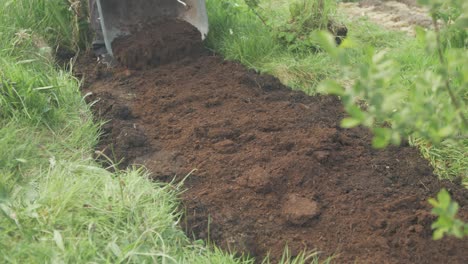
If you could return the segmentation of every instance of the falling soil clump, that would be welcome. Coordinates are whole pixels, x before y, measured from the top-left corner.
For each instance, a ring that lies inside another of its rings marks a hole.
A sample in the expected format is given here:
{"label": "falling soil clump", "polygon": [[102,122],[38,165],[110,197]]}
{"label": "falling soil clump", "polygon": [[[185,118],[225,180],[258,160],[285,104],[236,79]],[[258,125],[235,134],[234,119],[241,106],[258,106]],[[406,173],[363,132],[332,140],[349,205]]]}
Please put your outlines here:
{"label": "falling soil clump", "polygon": [[[338,126],[345,113],[338,98],[330,96],[308,96],[302,92],[290,90],[273,77],[252,72],[241,65],[201,51],[197,56],[177,56],[158,67],[135,71],[124,68],[109,69],[92,61],[90,57],[81,56],[76,67],[76,74],[85,78],[83,93],[93,93],[88,97],[98,118],[108,120],[98,149],[118,160],[123,159],[121,165],[140,164],[147,167],[155,180],[181,179],[193,172],[184,182],[186,190],[182,195],[188,234],[203,239],[209,239],[224,249],[250,254],[260,260],[268,254],[276,264],[287,244],[293,256],[305,249],[317,249],[327,255],[337,254],[336,263],[468,263],[468,241],[446,238],[439,241],[432,240],[431,224],[434,218],[427,200],[445,186],[460,204],[460,219],[468,220],[468,193],[461,186],[445,181],[438,181],[428,164],[413,147],[405,146],[376,150],[371,147],[371,134],[365,128],[343,129]],[[130,47],[145,44],[127,42]]]}
{"label": "falling soil clump", "polygon": [[196,28],[192,26],[186,21],[169,19],[168,18],[136,26],[131,31],[131,35],[122,36],[115,39],[112,44],[114,56],[121,65],[133,69],[143,69],[156,66],[180,59],[186,56],[199,54],[203,49],[201,34]]}

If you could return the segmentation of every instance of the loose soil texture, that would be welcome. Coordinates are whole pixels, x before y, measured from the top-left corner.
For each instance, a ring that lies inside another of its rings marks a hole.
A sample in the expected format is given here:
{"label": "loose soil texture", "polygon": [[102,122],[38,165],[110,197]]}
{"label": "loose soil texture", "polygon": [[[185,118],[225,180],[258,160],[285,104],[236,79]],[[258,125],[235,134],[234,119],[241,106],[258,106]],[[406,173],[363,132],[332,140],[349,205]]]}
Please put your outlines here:
{"label": "loose soil texture", "polygon": [[[336,263],[468,263],[468,241],[445,238],[439,241],[432,241],[430,225],[434,218],[427,200],[445,186],[460,204],[460,218],[468,220],[468,193],[460,186],[436,179],[426,161],[420,157],[417,150],[406,145],[379,150],[372,149],[370,142],[372,135],[365,128],[343,129],[338,124],[345,114],[337,97],[323,96],[310,97],[302,92],[290,90],[272,76],[260,75],[234,62],[227,61],[206,51],[198,51],[190,56],[179,57],[153,68],[144,65],[143,70],[136,71],[122,67],[111,69],[97,63],[89,56],[82,56],[75,67],[77,76],[84,77],[83,92],[93,94],[88,96],[98,119],[109,120],[104,126],[99,150],[117,159],[123,159],[121,166],[140,164],[146,166],[155,180],[181,180],[191,173],[184,183],[186,190],[182,195],[185,212],[185,227],[189,235],[213,241],[224,249],[249,254],[260,260],[269,253],[274,263],[278,261],[285,247],[294,255],[305,249],[318,249],[326,255],[337,254]],[[137,34],[128,47],[147,43],[145,38]]]}
{"label": "loose soil texture", "polygon": [[[115,39],[112,44],[112,48],[116,59],[121,65],[134,69],[140,69],[157,66],[171,61],[183,58],[192,54],[198,54],[203,50],[203,46],[201,42],[201,33],[195,28],[186,22],[181,20],[162,19],[149,24],[137,25],[131,30],[132,34]],[[134,39],[140,40],[136,43]]]}

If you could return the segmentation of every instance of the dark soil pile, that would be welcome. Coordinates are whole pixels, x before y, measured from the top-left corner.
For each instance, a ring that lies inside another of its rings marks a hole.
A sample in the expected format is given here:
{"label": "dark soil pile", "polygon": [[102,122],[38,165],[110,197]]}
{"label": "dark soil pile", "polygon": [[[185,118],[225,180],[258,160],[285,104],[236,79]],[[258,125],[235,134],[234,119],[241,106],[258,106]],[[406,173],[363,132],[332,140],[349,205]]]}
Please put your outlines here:
{"label": "dark soil pile", "polygon": [[186,214],[187,233],[198,238],[209,238],[224,249],[247,253],[260,259],[269,253],[274,260],[278,260],[287,244],[293,255],[304,249],[317,249],[328,255],[338,253],[337,263],[464,263],[468,263],[468,241],[445,238],[440,241],[432,241],[430,224],[433,220],[427,200],[445,186],[460,204],[460,218],[468,220],[468,192],[458,185],[438,181],[425,160],[420,157],[417,150],[408,146],[392,147],[379,151],[370,147],[371,134],[364,128],[345,130],[338,126],[344,114],[340,101],[336,97],[322,96],[310,97],[301,92],[290,90],[273,77],[259,75],[238,64],[202,52],[152,69],[134,71],[124,68],[108,69],[96,64],[88,57],[80,57],[77,74],[85,77],[83,93],[92,92],[91,101],[97,101],[93,107],[98,118],[110,120],[104,127],[100,150],[118,159],[124,159],[121,165],[142,164],[150,170],[155,180],[181,179],[195,169],[185,182],[186,191],[182,196]]}
{"label": "dark soil pile", "polygon": [[190,54],[195,55],[204,49],[201,40],[201,33],[187,22],[180,20],[163,19],[163,20],[152,22],[143,26],[135,26],[131,35],[123,36],[118,38],[113,41],[112,46],[114,56],[121,65],[134,69],[142,69],[163,64],[183,58]]}

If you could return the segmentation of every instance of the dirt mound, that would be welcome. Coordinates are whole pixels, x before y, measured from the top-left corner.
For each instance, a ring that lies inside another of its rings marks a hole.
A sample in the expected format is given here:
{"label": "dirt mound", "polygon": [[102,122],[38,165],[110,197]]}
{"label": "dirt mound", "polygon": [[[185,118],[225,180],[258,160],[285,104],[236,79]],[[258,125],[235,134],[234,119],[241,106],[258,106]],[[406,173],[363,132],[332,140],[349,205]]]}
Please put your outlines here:
{"label": "dirt mound", "polygon": [[209,238],[223,248],[250,254],[260,258],[269,254],[277,261],[287,244],[293,255],[304,249],[317,249],[328,255],[338,253],[337,263],[468,263],[468,240],[444,239],[440,241],[432,241],[430,225],[433,220],[427,200],[438,192],[441,187],[447,187],[460,204],[461,218],[468,220],[468,193],[460,186],[437,181],[426,161],[420,158],[417,150],[408,146],[390,148],[380,151],[373,149],[370,144],[371,136],[367,129],[359,128],[347,130],[339,128],[339,122],[344,115],[340,101],[336,97],[322,96],[310,97],[301,92],[290,90],[273,77],[259,75],[236,63],[200,53],[198,57],[188,57],[151,69],[132,71],[124,68],[106,69],[83,57],[76,67],[85,78],[83,91],[93,93],[88,99],[96,102],[93,107],[98,117],[110,120],[105,127],[100,150],[119,159],[124,158],[123,166],[130,164],[144,164],[152,173],[152,177],[159,180],[181,179],[194,169],[192,175],[186,179],[183,203],[186,209],[186,228],[189,235],[205,239]]}
{"label": "dirt mound", "polygon": [[134,69],[141,69],[156,66],[180,59],[188,55],[195,55],[202,51],[203,47],[201,39],[201,33],[187,22],[180,20],[161,19],[161,20],[138,26],[133,29],[131,35],[123,36],[115,39],[112,44],[114,55],[118,62],[123,66]]}

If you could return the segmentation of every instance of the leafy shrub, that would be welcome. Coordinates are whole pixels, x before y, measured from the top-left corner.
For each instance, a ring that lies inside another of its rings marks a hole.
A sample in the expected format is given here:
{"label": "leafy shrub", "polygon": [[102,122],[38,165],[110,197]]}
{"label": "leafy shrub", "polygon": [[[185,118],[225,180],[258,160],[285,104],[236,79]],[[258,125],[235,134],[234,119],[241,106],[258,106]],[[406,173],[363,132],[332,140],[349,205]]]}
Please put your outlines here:
{"label": "leafy shrub", "polygon": [[336,9],[336,2],[332,1],[316,0],[317,1],[305,0],[296,0],[289,5],[290,17],[290,21],[284,25],[277,29],[277,37],[292,50],[295,51],[305,50],[309,48],[318,48],[311,34],[316,30],[327,30],[332,22],[331,17]]}
{"label": "leafy shrub", "polygon": [[334,20],[337,7],[337,2],[332,0],[294,0],[289,5],[289,21],[285,21],[278,26],[274,25],[270,16],[264,15],[260,7],[260,0],[244,0],[249,7],[263,23],[263,24],[269,28],[277,39],[291,51],[296,52],[306,52],[315,51],[319,48],[313,36],[313,32],[320,30],[327,30],[334,34],[338,44],[345,37],[347,32],[346,27]]}
{"label": "leafy shrub", "polygon": [[[468,54],[466,50],[468,23],[468,2],[460,0],[443,1],[439,0],[419,0],[429,8],[433,21],[434,31],[418,29],[418,39],[425,44],[427,57],[436,57],[438,64],[414,76],[410,87],[402,87],[399,66],[385,51],[375,52],[373,48],[368,48],[367,59],[360,64],[358,78],[350,87],[345,88],[333,80],[323,83],[321,90],[341,97],[349,117],[342,120],[341,125],[348,128],[363,125],[371,128],[374,133],[373,147],[382,148],[390,144],[400,144],[402,138],[410,136],[434,145],[458,141],[462,147],[468,136],[467,106],[468,76]],[[448,193],[443,189],[436,200],[429,200],[434,207],[433,213],[440,217],[433,225],[435,239],[439,239],[445,234],[462,237],[466,234],[466,224],[454,218],[459,206],[452,202]],[[355,65],[349,61],[346,50],[354,44],[349,40],[340,48],[335,47],[332,36],[323,32],[316,35],[316,40],[350,72]],[[440,29],[441,21],[444,27]]]}
{"label": "leafy shrub", "polygon": [[437,199],[429,199],[429,203],[434,207],[432,213],[438,216],[437,220],[432,224],[432,228],[435,230],[433,234],[433,239],[437,240],[442,238],[445,234],[454,236],[458,238],[463,238],[464,236],[468,236],[468,224],[456,218],[458,212],[459,206],[456,202],[451,199],[450,195],[447,190],[443,189],[437,194]]}
{"label": "leafy shrub", "polygon": [[[352,127],[363,125],[372,128],[375,135],[373,143],[376,148],[386,147],[390,143],[399,144],[402,137],[410,135],[416,137],[425,139],[436,145],[445,140],[457,140],[465,138],[468,125],[466,117],[466,89],[468,85],[468,54],[464,48],[445,48],[441,41],[441,33],[436,27],[435,31],[418,30],[418,37],[426,43],[427,56],[436,56],[439,60],[438,64],[415,77],[410,90],[401,86],[399,65],[384,51],[375,53],[373,48],[369,47],[366,59],[359,66],[359,77],[351,87],[345,89],[335,82],[331,81],[322,86],[323,90],[340,96],[342,99],[349,116],[342,121],[342,127]],[[332,37],[324,34],[319,34],[318,38],[321,44],[336,58],[342,63],[343,67],[353,68],[357,66],[348,61],[345,49],[352,46],[351,40],[347,42],[343,48],[338,48],[333,45]],[[446,34],[450,32],[452,26],[457,25],[457,20],[447,25]],[[362,99],[367,103],[363,106]],[[382,127],[382,123],[388,124]]]}

